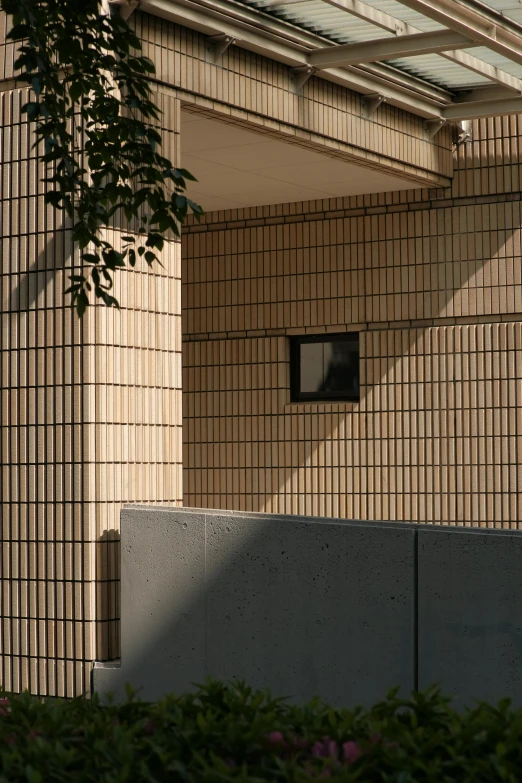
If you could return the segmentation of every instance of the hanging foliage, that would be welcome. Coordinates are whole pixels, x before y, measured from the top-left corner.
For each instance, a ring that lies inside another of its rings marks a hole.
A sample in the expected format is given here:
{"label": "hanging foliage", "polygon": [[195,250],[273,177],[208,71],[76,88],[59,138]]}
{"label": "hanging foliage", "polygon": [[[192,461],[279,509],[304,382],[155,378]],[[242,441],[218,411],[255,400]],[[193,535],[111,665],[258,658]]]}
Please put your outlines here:
{"label": "hanging foliage", "polygon": [[[43,144],[42,160],[46,165],[46,202],[68,214],[72,224],[72,236],[80,251],[82,272],[71,276],[71,285],[67,290],[80,318],[94,299],[108,306],[120,306],[111,292],[115,270],[143,261],[150,267],[158,262],[166,236],[180,236],[180,227],[190,209],[198,218],[203,210],[185,196],[186,182],[195,179],[186,170],[178,168],[161,152],[161,136],[156,123],[160,113],[154,101],[149,79],[155,72],[153,63],[142,55],[139,39],[120,15],[103,11],[98,0],[0,0],[0,7],[11,16],[13,25],[7,38],[18,43],[17,78],[31,86],[31,99],[22,107],[34,128],[37,145]],[[126,228],[117,247],[112,246],[106,231],[115,221]]]}

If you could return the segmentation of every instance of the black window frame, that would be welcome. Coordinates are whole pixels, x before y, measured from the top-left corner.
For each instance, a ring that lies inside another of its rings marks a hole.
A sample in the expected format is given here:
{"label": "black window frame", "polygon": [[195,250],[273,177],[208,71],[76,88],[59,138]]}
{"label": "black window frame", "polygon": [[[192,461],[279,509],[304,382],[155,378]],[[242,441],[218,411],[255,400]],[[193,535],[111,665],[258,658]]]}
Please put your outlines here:
{"label": "black window frame", "polygon": [[333,392],[322,391],[318,392],[301,392],[300,385],[301,345],[313,343],[351,342],[357,343],[357,351],[359,366],[359,381],[360,379],[360,332],[346,332],[345,333],[313,335],[296,335],[290,337],[290,386],[291,402],[360,402],[360,394],[341,393],[337,391]]}

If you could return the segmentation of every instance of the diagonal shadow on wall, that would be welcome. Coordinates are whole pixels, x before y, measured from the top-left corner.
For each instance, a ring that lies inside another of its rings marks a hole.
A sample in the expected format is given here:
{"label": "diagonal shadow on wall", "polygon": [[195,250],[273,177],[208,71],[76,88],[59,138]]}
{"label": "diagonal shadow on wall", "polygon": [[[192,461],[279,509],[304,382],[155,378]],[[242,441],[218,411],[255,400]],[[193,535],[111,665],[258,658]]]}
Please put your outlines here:
{"label": "diagonal shadow on wall", "polygon": [[415,686],[414,645],[415,625],[414,550],[415,532],[411,526],[350,525],[337,521],[284,517],[210,513],[149,508],[122,511],[122,668],[95,668],[94,683],[96,690],[114,689],[120,697],[126,682],[143,689],[143,698],[154,699],[169,691],[184,692],[210,675],[226,679],[243,678],[254,687],[268,687],[303,702],[318,694],[333,704],[372,703],[396,684],[408,692]]}
{"label": "diagonal shadow on wall", "polygon": [[[207,372],[208,387],[201,389],[186,370],[184,384],[185,422],[185,504],[239,509],[384,519],[502,524],[517,523],[516,481],[505,462],[506,449],[513,451],[516,363],[510,363],[506,376],[496,376],[491,364],[501,347],[498,328],[487,324],[473,326],[477,313],[498,321],[515,310],[519,250],[516,240],[522,223],[519,202],[496,203],[493,196],[490,203],[475,206],[473,223],[462,226],[464,210],[454,207],[425,210],[426,222],[435,221],[438,230],[423,246],[431,253],[421,266],[420,289],[405,295],[400,286],[410,271],[399,259],[390,271],[399,273],[381,288],[375,268],[363,275],[367,322],[373,327],[363,335],[361,404],[354,406],[330,405],[289,406],[289,370],[278,390],[266,385],[266,379],[281,377],[275,361],[259,359],[256,385],[251,389],[241,384],[236,373],[232,387],[219,357]],[[373,314],[378,298],[418,297],[426,287],[423,309],[393,328]],[[511,419],[490,422],[491,400],[502,393]],[[245,419],[253,415],[259,428],[251,442],[238,436]],[[237,400],[254,396],[262,402],[258,410],[238,410]],[[501,349],[515,350],[514,325],[503,326],[509,334]],[[389,247],[408,243],[400,231],[386,238]],[[452,326],[452,317],[469,314],[471,327]],[[284,347],[283,365],[288,368],[288,347],[286,337],[272,338]],[[269,345],[269,338],[241,337],[237,341]],[[224,411],[220,401],[226,394],[234,398],[235,404]],[[440,328],[426,326],[426,319],[447,318]],[[224,286],[226,300],[218,304],[233,306],[230,286]],[[269,252],[259,232],[256,253]],[[262,291],[262,276],[253,280],[251,291]],[[217,280],[227,280],[227,269],[222,269]],[[513,301],[493,301],[504,294]],[[502,481],[497,466],[504,461]],[[185,259],[185,275],[188,267],[195,259]],[[434,290],[429,286],[436,268]],[[372,237],[362,239],[369,249]],[[232,476],[242,477],[243,488]],[[291,302],[281,305],[290,312]]]}

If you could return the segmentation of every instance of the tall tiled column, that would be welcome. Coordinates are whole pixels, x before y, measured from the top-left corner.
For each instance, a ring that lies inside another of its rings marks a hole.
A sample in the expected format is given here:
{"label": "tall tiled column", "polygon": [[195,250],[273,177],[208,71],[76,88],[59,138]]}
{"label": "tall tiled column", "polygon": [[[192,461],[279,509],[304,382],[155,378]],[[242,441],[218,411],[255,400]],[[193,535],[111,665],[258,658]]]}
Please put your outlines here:
{"label": "tall tiled column", "polygon": [[[92,660],[118,657],[117,544],[120,507],[125,502],[181,504],[181,351],[179,243],[171,241],[163,253],[163,269],[117,274],[116,292],[122,311],[91,308],[80,325],[63,292],[71,269],[72,250],[69,231],[54,211],[44,205],[41,167],[20,109],[25,98],[9,79],[10,47],[5,47],[0,86],[2,133],[2,345],[0,383],[2,402],[2,445],[0,686],[16,691],[27,688],[39,694],[73,695],[88,691]],[[166,152],[172,159],[176,150],[179,107],[175,97],[158,96],[165,110]]]}

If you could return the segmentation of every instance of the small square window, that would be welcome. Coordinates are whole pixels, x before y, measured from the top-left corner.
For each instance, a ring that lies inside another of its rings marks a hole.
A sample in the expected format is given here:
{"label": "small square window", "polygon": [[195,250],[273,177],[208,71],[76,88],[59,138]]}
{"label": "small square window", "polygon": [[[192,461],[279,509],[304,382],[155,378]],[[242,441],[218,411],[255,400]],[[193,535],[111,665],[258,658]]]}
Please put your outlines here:
{"label": "small square window", "polygon": [[310,401],[343,400],[358,401],[360,396],[359,385],[359,333],[347,333],[340,335],[291,337],[291,397],[293,401]]}

